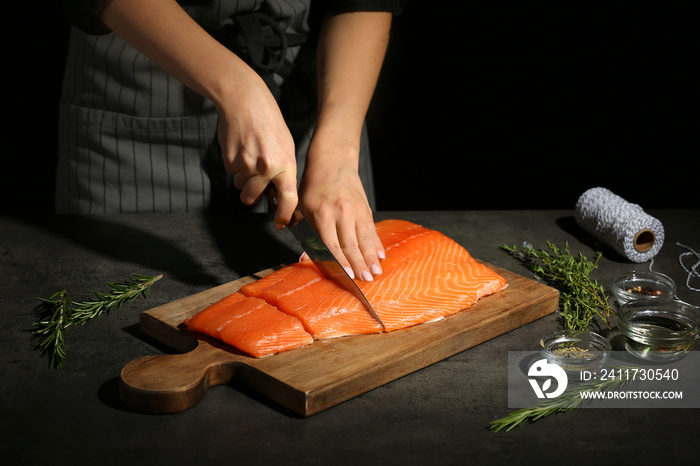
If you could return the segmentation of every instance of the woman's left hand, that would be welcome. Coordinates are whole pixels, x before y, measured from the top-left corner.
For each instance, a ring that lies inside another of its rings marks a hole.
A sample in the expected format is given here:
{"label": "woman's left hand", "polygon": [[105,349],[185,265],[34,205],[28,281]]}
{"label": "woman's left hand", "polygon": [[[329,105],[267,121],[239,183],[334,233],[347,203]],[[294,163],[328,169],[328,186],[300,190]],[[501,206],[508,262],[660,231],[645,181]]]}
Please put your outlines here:
{"label": "woman's left hand", "polygon": [[320,34],[318,50],[318,113],[313,137],[309,148],[298,194],[301,209],[338,260],[353,277],[369,281],[382,272],[380,262],[385,252],[376,230],[371,209],[358,172],[360,143],[363,124],[387,47],[392,16],[390,12],[354,12],[326,16]]}
{"label": "woman's left hand", "polygon": [[380,261],[385,257],[384,249],[376,231],[373,215],[357,170],[357,154],[350,153],[342,154],[340,149],[322,148],[317,144],[312,143],[299,191],[300,201],[300,208],[342,266],[346,268],[351,277],[369,281],[382,272]]}

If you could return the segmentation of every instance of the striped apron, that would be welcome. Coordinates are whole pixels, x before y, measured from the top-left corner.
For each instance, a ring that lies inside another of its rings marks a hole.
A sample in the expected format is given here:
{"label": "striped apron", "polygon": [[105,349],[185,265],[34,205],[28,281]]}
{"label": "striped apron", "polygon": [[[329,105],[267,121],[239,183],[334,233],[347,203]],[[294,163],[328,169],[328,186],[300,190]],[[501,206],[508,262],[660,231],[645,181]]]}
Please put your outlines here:
{"label": "striped apron", "polygon": [[[56,212],[86,214],[216,212],[245,209],[224,167],[216,135],[217,115],[213,103],[187,88],[114,33],[93,36],[73,26],[71,31],[59,112],[59,149],[57,169]],[[216,38],[233,50],[259,72],[277,98],[296,143],[299,177],[303,172],[305,156],[312,132],[315,113],[314,52],[304,40],[308,33],[308,1],[242,0],[216,0],[202,7],[202,2],[181,2],[184,9]],[[371,206],[375,208],[369,147],[364,129],[361,147],[360,172]],[[264,211],[267,207],[263,199],[252,211]]]}

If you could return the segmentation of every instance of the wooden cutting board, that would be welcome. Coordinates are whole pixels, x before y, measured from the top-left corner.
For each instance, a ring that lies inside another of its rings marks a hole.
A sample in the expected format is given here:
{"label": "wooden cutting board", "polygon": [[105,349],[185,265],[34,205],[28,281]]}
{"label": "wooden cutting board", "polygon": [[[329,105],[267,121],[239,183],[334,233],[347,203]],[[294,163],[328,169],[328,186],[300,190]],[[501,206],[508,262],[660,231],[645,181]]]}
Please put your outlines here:
{"label": "wooden cutting board", "polygon": [[272,272],[273,268],[146,311],[141,315],[140,326],[144,333],[182,353],[149,356],[132,361],[122,369],[120,379],[120,394],[124,402],[135,410],[148,413],[176,413],[192,408],[204,398],[208,388],[235,380],[302,416],[312,415],[524,325],[558,310],[559,292],[555,289],[497,267],[486,264],[506,278],[509,287],[497,293],[483,298],[466,310],[438,321],[384,334],[352,336],[317,341],[308,346],[259,359],[248,356],[232,347],[200,334],[189,334],[183,323],[184,319],[237,290],[242,286]]}

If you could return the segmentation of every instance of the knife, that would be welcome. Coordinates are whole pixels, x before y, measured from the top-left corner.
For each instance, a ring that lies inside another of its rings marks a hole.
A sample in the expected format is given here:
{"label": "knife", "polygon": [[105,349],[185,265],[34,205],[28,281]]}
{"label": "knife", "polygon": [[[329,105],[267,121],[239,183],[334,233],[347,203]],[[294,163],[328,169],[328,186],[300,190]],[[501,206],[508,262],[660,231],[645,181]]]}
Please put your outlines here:
{"label": "knife", "polygon": [[[325,277],[332,280],[340,286],[354,295],[385,330],[384,325],[362,292],[338,261],[308,221],[297,207],[294,212],[291,220],[287,227],[314,264]],[[277,201],[277,191],[275,185],[271,184],[266,189],[266,193],[272,207],[276,209]]]}

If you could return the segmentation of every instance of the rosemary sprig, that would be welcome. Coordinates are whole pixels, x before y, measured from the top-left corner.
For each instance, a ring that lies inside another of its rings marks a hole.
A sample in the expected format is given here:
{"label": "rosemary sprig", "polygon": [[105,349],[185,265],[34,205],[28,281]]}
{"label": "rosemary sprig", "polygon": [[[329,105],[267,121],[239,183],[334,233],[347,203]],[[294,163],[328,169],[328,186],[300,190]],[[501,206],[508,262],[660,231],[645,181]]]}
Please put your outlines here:
{"label": "rosemary sprig", "polygon": [[561,314],[564,320],[565,328],[576,330],[587,330],[595,315],[599,315],[610,328],[610,316],[612,312],[603,287],[588,275],[596,268],[602,253],[598,252],[593,262],[580,253],[575,257],[571,253],[567,242],[563,251],[548,240],[547,245],[551,252],[535,249],[531,244],[524,244],[520,250],[515,246],[502,245],[502,248],[524,262],[535,275],[548,282],[560,291]]}
{"label": "rosemary sprig", "polygon": [[65,360],[66,355],[65,350],[65,338],[67,334],[66,329],[71,323],[71,315],[70,317],[71,304],[66,290],[63,289],[53,294],[49,299],[39,298],[50,311],[45,318],[33,324],[39,328],[35,333],[42,337],[39,344],[40,348],[50,355],[50,366],[60,368]]}
{"label": "rosemary sprig", "polygon": [[117,283],[107,282],[111,290],[108,294],[92,290],[95,299],[80,302],[70,301],[66,288],[54,294],[48,299],[37,298],[43,302],[44,317],[33,324],[38,327],[35,333],[41,337],[39,347],[49,354],[50,366],[58,369],[62,367],[66,358],[66,340],[68,327],[74,324],[82,325],[98,316],[104,312],[108,312],[134,300],[138,296],[142,294],[147,298],[150,287],[163,276],[152,277],[136,274],[132,274],[128,279]]}
{"label": "rosemary sprig", "polygon": [[507,432],[517,427],[521,427],[529,423],[534,422],[542,418],[553,414],[570,411],[581,405],[586,399],[579,394],[584,391],[597,392],[611,390],[623,385],[629,385],[631,380],[617,377],[608,379],[580,384],[567,388],[561,396],[543,401],[529,408],[523,408],[513,412],[503,418],[491,422],[488,429],[497,432],[503,430]]}
{"label": "rosemary sprig", "polygon": [[148,291],[152,284],[159,280],[163,276],[150,277],[137,274],[134,274],[127,279],[119,283],[107,282],[112,292],[106,293],[102,293],[94,290],[91,292],[95,295],[95,299],[73,304],[73,322],[81,325],[104,312],[108,312],[134,300],[142,292],[147,299]]}

